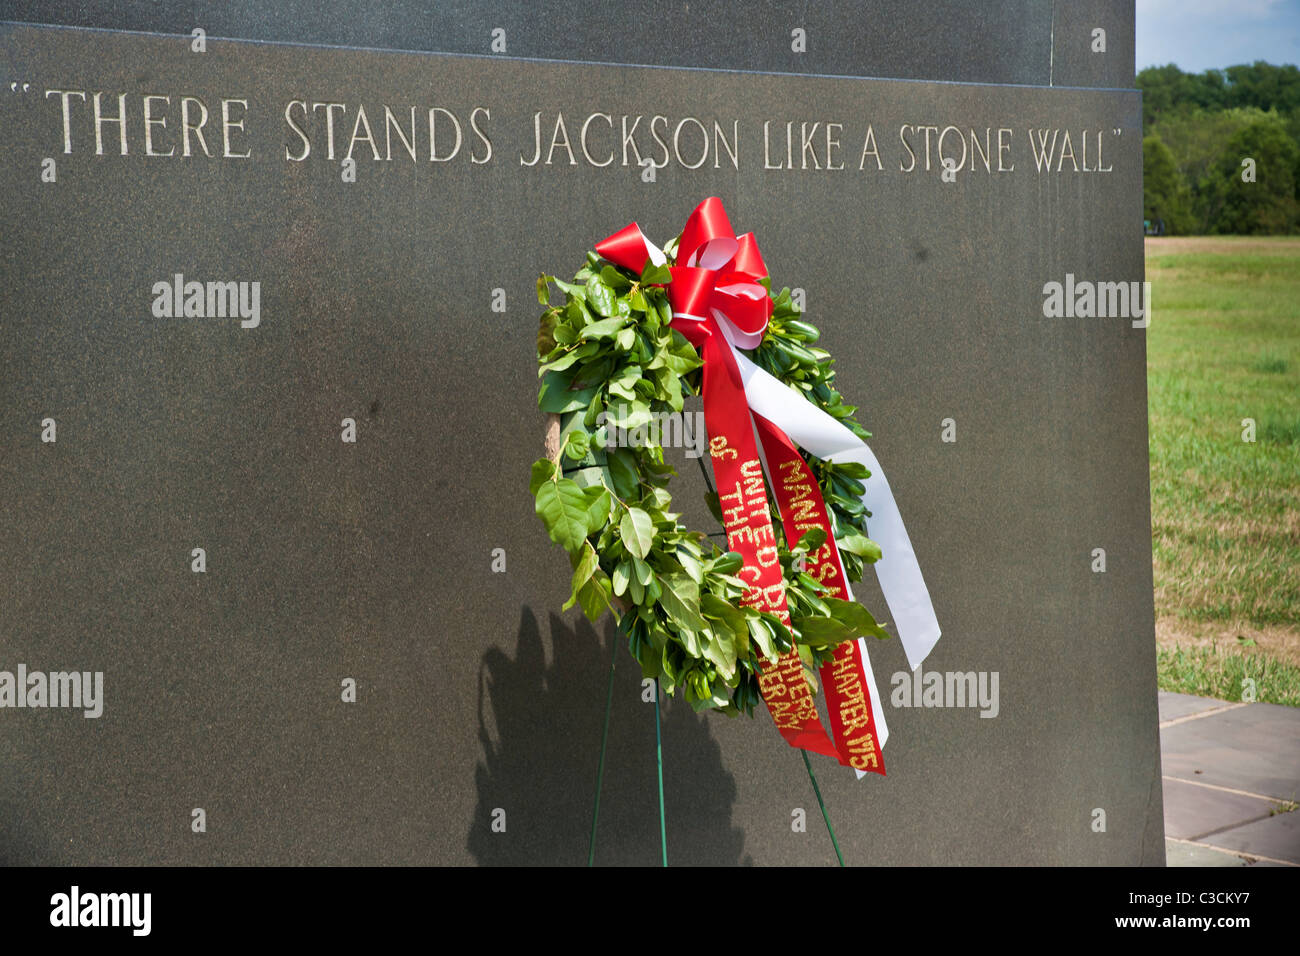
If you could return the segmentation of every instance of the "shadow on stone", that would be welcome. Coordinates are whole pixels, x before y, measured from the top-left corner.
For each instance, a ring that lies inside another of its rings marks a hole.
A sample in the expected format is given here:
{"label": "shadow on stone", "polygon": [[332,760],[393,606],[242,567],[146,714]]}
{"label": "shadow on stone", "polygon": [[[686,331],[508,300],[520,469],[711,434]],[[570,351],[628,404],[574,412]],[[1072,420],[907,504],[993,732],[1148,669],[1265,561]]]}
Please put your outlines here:
{"label": "shadow on stone", "polygon": [[[523,607],[514,659],[495,647],[483,656],[479,678],[479,737],[483,755],[475,771],[478,802],[466,846],[480,865],[586,865],[611,654],[616,651],[614,689],[595,852],[595,865],[659,865],[660,847],[653,703],[643,701],[642,675],[608,617],[599,636],[585,619],[572,626],[556,614],[549,615],[550,662],[535,613]],[[733,865],[743,862],[744,833],[730,822],[737,789],[705,720],[681,700],[662,701],[666,822],[669,862],[673,865]]]}
{"label": "shadow on stone", "polygon": [[56,849],[36,815],[27,807],[13,798],[0,798],[0,867],[58,865],[61,861],[56,854]]}

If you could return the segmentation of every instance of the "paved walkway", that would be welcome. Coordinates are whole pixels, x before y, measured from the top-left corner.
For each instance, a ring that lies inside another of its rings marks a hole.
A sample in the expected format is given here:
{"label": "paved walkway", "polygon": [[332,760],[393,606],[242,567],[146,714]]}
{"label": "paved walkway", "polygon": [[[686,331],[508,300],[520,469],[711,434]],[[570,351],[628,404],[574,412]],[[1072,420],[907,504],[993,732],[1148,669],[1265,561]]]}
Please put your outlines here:
{"label": "paved walkway", "polygon": [[1300,709],[1261,703],[1235,703],[1160,691],[1159,703],[1167,861],[1169,866],[1300,866],[1300,809],[1292,809],[1300,799]]}

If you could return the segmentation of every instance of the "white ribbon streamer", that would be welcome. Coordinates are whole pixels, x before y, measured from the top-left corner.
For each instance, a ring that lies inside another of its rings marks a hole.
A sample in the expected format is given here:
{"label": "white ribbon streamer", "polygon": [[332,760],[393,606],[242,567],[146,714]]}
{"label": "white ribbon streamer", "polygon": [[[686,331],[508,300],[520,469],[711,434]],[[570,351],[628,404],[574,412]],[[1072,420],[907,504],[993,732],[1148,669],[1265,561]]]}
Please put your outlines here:
{"label": "white ribbon streamer", "polygon": [[872,516],[868,519],[870,537],[880,545],[883,557],[873,565],[911,669],[915,672],[936,644],[941,633],[928,592],[898,508],[881,467],[868,446],[839,422],[808,401],[802,393],[771,376],[733,348],[743,381],[749,408],[781,429],[794,442],[814,456],[831,462],[860,462],[870,471],[861,500]]}

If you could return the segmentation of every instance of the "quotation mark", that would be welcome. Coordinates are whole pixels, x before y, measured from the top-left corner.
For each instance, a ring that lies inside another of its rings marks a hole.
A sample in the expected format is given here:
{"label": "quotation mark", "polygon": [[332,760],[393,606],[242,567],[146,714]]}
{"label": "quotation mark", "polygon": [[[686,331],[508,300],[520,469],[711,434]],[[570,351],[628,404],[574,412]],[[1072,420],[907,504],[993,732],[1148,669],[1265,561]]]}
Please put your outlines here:
{"label": "quotation mark", "polygon": [[[18,92],[19,83],[15,81],[10,83],[11,92]],[[25,82],[21,84],[21,92],[25,93],[30,90],[30,85]]]}

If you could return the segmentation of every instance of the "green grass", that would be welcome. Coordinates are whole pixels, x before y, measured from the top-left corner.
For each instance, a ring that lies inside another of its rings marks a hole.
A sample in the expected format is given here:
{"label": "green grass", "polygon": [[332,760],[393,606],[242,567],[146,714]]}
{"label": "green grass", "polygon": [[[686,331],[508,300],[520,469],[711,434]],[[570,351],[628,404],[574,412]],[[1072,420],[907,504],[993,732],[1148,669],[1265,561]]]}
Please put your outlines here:
{"label": "green grass", "polygon": [[1273,355],[1265,356],[1262,355],[1252,366],[1252,371],[1261,372],[1267,374],[1283,374],[1287,372],[1289,367],[1289,361],[1285,358]]}
{"label": "green grass", "polygon": [[[1217,239],[1148,246],[1147,277],[1152,283],[1152,322],[1148,332],[1148,362],[1153,550],[1157,615],[1202,622],[1235,622],[1300,629],[1300,239],[1249,242]],[[1247,418],[1253,420],[1255,442],[1243,441]],[[1198,665],[1207,673],[1213,669],[1211,660]]]}
{"label": "green grass", "polygon": [[1248,679],[1254,682],[1255,702],[1300,706],[1300,668],[1276,659],[1259,654],[1241,652],[1237,649],[1225,650],[1216,646],[1207,648],[1161,648],[1157,649],[1158,685],[1164,690],[1234,702],[1241,701],[1249,685],[1244,682]]}

